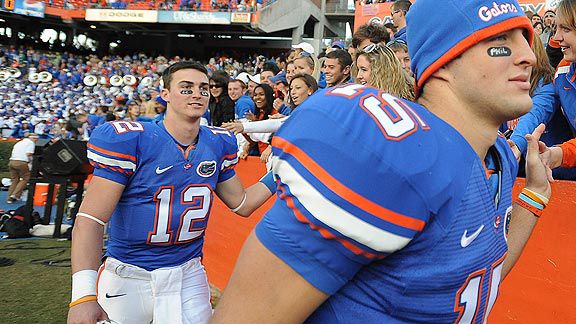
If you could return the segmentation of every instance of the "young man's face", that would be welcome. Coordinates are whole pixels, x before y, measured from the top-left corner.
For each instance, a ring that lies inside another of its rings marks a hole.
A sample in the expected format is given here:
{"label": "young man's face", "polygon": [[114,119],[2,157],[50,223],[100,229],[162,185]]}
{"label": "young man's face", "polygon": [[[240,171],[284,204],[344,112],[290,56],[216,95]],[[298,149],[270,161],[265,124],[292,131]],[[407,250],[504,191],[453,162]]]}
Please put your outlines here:
{"label": "young man's face", "polygon": [[323,71],[325,75],[328,86],[334,86],[339,84],[343,81],[349,76],[350,70],[350,66],[342,67],[342,66],[337,58],[327,58],[324,63],[324,67]]}
{"label": "young man's face", "polygon": [[248,90],[250,97],[253,97],[254,93],[254,89],[259,85],[255,82],[250,80],[248,86]]}
{"label": "young man's face", "polygon": [[160,96],[167,102],[170,107],[170,111],[180,117],[189,118],[199,118],[203,115],[207,108],[210,96],[209,91],[209,81],[207,75],[195,69],[181,69],[172,74],[170,89],[163,88]]}
{"label": "young man's face", "polygon": [[548,28],[549,28],[553,26],[555,22],[555,19],[556,15],[555,14],[551,12],[547,12],[544,16],[544,26]]}
{"label": "young man's face", "polygon": [[[449,84],[450,92],[463,104],[475,113],[498,125],[503,122],[517,118],[531,110],[532,102],[529,92],[530,88],[530,75],[536,60],[535,56],[524,35],[524,30],[518,28],[494,36],[477,44],[469,49],[460,56],[443,67],[444,71],[439,72]],[[503,51],[510,55],[502,55]]]}
{"label": "young man's face", "polygon": [[571,27],[572,23],[568,21],[563,16],[559,15],[556,18],[556,23],[557,27],[556,32],[554,36],[554,40],[558,41],[561,47],[562,52],[566,61],[571,62],[576,62],[576,31]]}
{"label": "young man's face", "polygon": [[270,78],[274,76],[274,73],[271,71],[262,71],[260,75],[260,83],[263,84],[267,84],[273,87],[273,83],[270,80]]}
{"label": "young man's face", "polygon": [[228,87],[228,93],[230,97],[233,101],[237,101],[244,93],[244,88],[240,82],[229,82]]}

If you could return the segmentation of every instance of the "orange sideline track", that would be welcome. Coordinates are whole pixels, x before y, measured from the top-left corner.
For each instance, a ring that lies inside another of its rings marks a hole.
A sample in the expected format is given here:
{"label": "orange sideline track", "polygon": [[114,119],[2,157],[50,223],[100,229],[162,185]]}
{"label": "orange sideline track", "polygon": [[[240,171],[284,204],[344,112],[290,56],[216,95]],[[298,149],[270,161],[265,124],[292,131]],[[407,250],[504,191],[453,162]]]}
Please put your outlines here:
{"label": "orange sideline track", "polygon": [[[510,274],[501,285],[500,294],[490,316],[490,323],[576,323],[576,249],[576,236],[569,234],[576,231],[576,182],[558,181],[553,186],[553,196],[547,209],[537,225],[531,238],[520,260]],[[210,282],[220,289],[224,289],[232,272],[236,259],[246,238],[252,229],[274,202],[273,197],[249,218],[244,219],[231,213],[218,198],[214,202],[204,248],[204,259]],[[256,158],[250,158],[246,161],[241,161],[235,169],[246,187],[254,183],[265,173],[265,166]],[[515,196],[524,186],[524,179],[519,179],[515,187]]]}

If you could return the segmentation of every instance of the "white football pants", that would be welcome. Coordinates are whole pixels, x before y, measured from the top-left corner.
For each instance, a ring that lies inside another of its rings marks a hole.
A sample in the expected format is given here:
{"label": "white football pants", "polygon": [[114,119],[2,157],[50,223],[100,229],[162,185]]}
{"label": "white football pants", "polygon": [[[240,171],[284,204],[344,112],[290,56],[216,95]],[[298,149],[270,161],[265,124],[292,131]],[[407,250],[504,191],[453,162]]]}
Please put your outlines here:
{"label": "white football pants", "polygon": [[163,268],[151,271],[147,271],[139,267],[124,263],[109,256],[102,265],[97,285],[98,301],[108,315],[110,319],[121,324],[143,324],[148,323],[161,324],[165,323],[178,324],[208,323],[212,313],[210,301],[210,290],[205,270],[198,257],[179,266],[170,268]]}

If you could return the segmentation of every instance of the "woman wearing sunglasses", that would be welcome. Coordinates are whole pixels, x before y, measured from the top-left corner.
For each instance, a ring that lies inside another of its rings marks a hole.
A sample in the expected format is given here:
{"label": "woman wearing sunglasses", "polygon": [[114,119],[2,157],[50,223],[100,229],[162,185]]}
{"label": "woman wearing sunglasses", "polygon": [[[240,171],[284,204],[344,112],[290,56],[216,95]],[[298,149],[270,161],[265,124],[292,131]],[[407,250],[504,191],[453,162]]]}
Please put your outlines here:
{"label": "woman wearing sunglasses", "polygon": [[358,54],[356,62],[358,69],[358,73],[356,78],[356,82],[365,85],[370,86],[391,94],[395,96],[409,100],[414,100],[414,81],[403,69],[398,59],[393,51],[386,46],[379,44],[371,44],[366,47]]}
{"label": "woman wearing sunglasses", "polygon": [[209,123],[213,126],[220,127],[222,123],[234,120],[235,116],[235,104],[229,96],[227,91],[228,87],[228,77],[222,74],[214,74],[209,81],[210,98],[208,111],[210,116]]}

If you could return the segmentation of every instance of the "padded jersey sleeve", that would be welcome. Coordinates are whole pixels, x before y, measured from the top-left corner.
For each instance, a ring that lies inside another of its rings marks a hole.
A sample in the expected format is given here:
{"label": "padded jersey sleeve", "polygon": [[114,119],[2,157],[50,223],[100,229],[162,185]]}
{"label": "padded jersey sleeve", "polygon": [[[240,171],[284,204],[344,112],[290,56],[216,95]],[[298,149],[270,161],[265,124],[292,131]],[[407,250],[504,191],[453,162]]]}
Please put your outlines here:
{"label": "padded jersey sleeve", "polygon": [[138,166],[138,143],[140,134],[144,131],[144,125],[137,122],[110,122],[97,127],[89,140],[87,154],[91,164],[94,168],[94,175],[111,180],[120,184],[126,185]]}
{"label": "padded jersey sleeve", "polygon": [[389,145],[403,145],[402,143],[385,140],[369,118],[365,125],[347,128],[342,120],[337,121],[332,117],[318,110],[307,108],[292,115],[273,140],[273,171],[278,182],[278,199],[273,207],[256,227],[256,233],[262,244],[291,267],[316,288],[328,294],[333,294],[351,279],[364,265],[380,260],[401,249],[423,230],[430,214],[425,200],[396,167],[392,166],[382,153],[380,144]]}
{"label": "padded jersey sleeve", "polygon": [[232,133],[223,128],[215,127],[206,127],[216,139],[220,141],[221,147],[221,152],[220,175],[219,173],[218,183],[225,181],[231,178],[236,174],[234,169],[238,161],[238,147],[236,141],[236,136]]}

